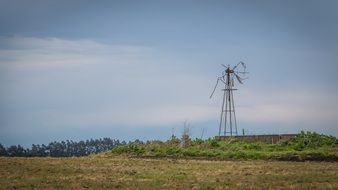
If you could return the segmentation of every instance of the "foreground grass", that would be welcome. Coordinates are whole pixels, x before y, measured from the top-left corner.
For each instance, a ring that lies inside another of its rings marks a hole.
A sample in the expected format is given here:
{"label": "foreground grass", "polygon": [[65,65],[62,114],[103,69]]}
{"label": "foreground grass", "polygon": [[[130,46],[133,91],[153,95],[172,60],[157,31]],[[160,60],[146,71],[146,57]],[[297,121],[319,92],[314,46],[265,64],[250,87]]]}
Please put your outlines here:
{"label": "foreground grass", "polygon": [[116,189],[338,189],[338,164],[333,162],[296,162],[255,160],[249,161],[223,161],[189,160],[153,159],[134,159],[123,157],[104,157],[104,155],[75,158],[10,158],[0,157],[0,189]]}

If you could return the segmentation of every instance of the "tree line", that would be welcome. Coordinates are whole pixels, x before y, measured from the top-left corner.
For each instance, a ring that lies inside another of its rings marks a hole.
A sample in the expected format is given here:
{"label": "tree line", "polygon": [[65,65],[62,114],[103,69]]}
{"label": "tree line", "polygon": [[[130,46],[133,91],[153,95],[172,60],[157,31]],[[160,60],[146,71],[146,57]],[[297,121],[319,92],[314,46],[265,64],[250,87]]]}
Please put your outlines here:
{"label": "tree line", "polygon": [[62,157],[81,156],[85,156],[110,150],[116,146],[126,144],[125,140],[121,142],[119,140],[115,140],[110,138],[95,139],[95,140],[91,139],[89,140],[76,142],[69,140],[59,142],[55,141],[50,143],[47,145],[32,144],[31,148],[25,148],[20,145],[13,145],[9,147],[4,147],[0,142],[0,156],[19,157],[44,157],[48,156],[53,157]]}

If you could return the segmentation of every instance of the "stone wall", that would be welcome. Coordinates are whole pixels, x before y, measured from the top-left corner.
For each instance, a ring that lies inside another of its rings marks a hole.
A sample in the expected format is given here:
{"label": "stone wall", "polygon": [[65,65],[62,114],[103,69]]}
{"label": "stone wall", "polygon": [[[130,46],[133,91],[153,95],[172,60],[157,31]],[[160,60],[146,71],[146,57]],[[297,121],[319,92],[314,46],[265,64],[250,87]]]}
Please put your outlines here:
{"label": "stone wall", "polygon": [[280,141],[283,141],[288,140],[296,136],[296,134],[272,134],[270,135],[253,135],[235,136],[220,136],[215,137],[218,138],[221,140],[229,139],[230,138],[234,138],[238,139],[243,140],[254,142],[258,142],[257,141],[261,142],[270,143],[276,143]]}

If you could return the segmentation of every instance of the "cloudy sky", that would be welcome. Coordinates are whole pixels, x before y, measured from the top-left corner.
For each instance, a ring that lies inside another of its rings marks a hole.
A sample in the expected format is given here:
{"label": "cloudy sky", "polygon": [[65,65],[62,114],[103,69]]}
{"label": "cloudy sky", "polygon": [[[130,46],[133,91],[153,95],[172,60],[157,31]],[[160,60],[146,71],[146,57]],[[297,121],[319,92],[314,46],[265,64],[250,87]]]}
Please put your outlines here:
{"label": "cloudy sky", "polygon": [[314,1],[310,0],[288,1],[237,1],[131,1],[127,0],[113,1],[47,1],[26,1],[0,0],[0,142],[5,145],[20,144],[27,146],[33,143],[47,143],[51,141],[69,139],[78,140],[105,137],[127,140],[168,139],[172,133],[180,135],[184,120],[191,124],[191,134],[199,138],[204,130],[204,138],[217,135],[222,91],[217,90],[213,99],[208,98],[224,63],[233,65],[241,61],[246,62],[250,77],[235,93],[238,127],[251,134],[291,133],[307,130],[338,136],[338,11],[338,2],[334,0]]}

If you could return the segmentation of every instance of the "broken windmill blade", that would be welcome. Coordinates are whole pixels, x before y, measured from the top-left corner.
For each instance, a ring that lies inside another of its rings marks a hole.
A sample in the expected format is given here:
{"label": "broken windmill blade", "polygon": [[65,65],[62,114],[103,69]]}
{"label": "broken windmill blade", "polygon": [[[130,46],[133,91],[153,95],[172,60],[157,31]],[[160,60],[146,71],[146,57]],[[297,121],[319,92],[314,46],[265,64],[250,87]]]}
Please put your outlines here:
{"label": "broken windmill blade", "polygon": [[233,91],[238,89],[235,89],[235,81],[238,81],[238,83],[243,84],[243,81],[248,78],[244,78],[247,73],[246,70],[246,64],[241,61],[233,67],[222,64],[221,65],[225,68],[222,72],[222,76],[218,77],[214,88],[211,94],[210,99],[212,97],[221,81],[224,85],[224,89],[221,90],[224,91],[222,100],[222,107],[220,120],[219,127],[219,137],[221,137],[221,134],[233,136],[234,135],[238,135],[235,108],[233,95]]}

